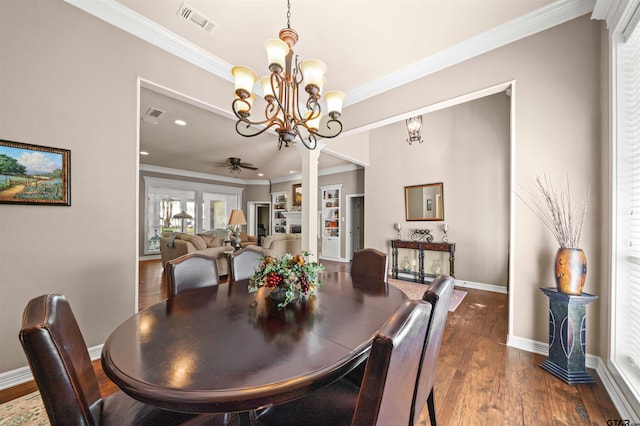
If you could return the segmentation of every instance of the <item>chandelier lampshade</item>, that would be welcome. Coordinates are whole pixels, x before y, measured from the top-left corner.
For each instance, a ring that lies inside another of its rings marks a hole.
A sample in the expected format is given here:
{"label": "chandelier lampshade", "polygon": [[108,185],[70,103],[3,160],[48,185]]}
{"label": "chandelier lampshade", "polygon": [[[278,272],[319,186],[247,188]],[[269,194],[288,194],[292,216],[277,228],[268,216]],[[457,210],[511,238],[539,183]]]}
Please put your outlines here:
{"label": "chandelier lampshade", "polygon": [[235,80],[235,98],[232,105],[233,112],[237,118],[236,130],[240,135],[248,137],[256,136],[271,128],[278,133],[278,148],[287,147],[295,140],[301,141],[305,147],[312,150],[317,148],[317,138],[333,138],[341,133],[343,126],[338,119],[342,112],[342,106],[345,96],[341,91],[328,91],[325,96],[326,113],[323,114],[321,103],[322,92],[326,79],[325,75],[327,70],[325,63],[317,59],[306,59],[300,63],[292,48],[298,40],[298,34],[290,27],[290,1],[287,1],[287,28],[280,30],[279,39],[266,40],[265,44],[269,74],[260,78],[260,84],[263,95],[262,99],[265,103],[264,118],[253,119],[253,110],[257,108],[254,103],[253,86],[258,80],[257,74],[250,68],[243,66],[232,67],[232,74]]}

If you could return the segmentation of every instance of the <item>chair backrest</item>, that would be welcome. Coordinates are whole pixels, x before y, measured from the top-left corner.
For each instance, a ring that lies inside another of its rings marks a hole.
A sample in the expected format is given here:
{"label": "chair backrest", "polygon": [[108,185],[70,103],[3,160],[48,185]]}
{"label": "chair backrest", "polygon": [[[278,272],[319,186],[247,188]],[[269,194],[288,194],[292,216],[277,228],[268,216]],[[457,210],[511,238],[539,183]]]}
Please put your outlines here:
{"label": "chair backrest", "polygon": [[351,425],[402,425],[408,425],[411,416],[412,400],[415,390],[415,378],[418,373],[421,356],[421,349],[425,342],[432,306],[424,301],[406,300],[390,318],[375,338],[366,365],[353,419]]}
{"label": "chair backrest", "polygon": [[412,424],[418,419],[436,380],[436,363],[445,327],[454,286],[454,278],[444,275],[438,275],[424,293],[423,300],[429,302],[433,307],[428,333],[423,352],[420,369],[416,382],[416,392],[414,400],[414,404]]}
{"label": "chair backrest", "polygon": [[367,280],[369,279],[387,281],[387,254],[372,248],[366,248],[354,252],[351,267],[351,275],[354,280]]}
{"label": "chair backrest", "polygon": [[256,268],[258,268],[261,262],[259,258],[264,257],[264,251],[260,246],[251,245],[235,252],[231,256],[231,281],[237,281],[247,279],[252,276]]}
{"label": "chair backrest", "polygon": [[168,298],[171,299],[172,297],[187,291],[199,288],[218,285],[219,281],[216,259],[199,253],[190,253],[168,261],[165,267],[168,290]]}
{"label": "chair backrest", "polygon": [[96,425],[100,423],[101,413],[103,404],[97,380],[87,349],[85,342],[69,304],[64,295],[48,294],[40,296],[29,301],[24,311],[19,337],[44,403],[51,425]]}

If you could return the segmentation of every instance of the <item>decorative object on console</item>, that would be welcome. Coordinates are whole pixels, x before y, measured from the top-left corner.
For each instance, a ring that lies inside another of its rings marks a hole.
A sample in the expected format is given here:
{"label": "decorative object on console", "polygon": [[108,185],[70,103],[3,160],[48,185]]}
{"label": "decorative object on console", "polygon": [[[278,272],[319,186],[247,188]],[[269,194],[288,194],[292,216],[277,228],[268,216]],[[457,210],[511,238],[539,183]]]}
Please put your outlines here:
{"label": "decorative object on console", "polygon": [[558,290],[563,293],[573,295],[581,295],[586,279],[587,267],[586,256],[583,250],[579,248],[582,229],[587,210],[590,188],[587,189],[582,205],[571,205],[570,188],[568,178],[566,192],[556,192],[546,176],[542,177],[538,176],[536,180],[536,186],[543,198],[542,207],[534,201],[528,201],[519,195],[522,200],[536,215],[552,233],[560,246],[556,253],[555,260],[555,277]]}
{"label": "decorative object on console", "polygon": [[394,227],[396,231],[396,240],[400,240],[401,238],[401,234],[402,224],[398,223],[397,222],[394,226]]}
{"label": "decorative object on console", "polygon": [[443,243],[448,241],[448,231],[449,229],[448,224],[444,223],[440,225],[443,233],[442,238]]}
{"label": "decorative object on console", "polygon": [[411,146],[413,142],[418,141],[419,143],[423,143],[423,140],[421,136],[422,126],[422,116],[418,116],[414,117],[406,119],[406,125],[408,132],[409,136],[407,141]]}
{"label": "decorative object on console", "polygon": [[234,209],[231,213],[228,224],[234,226],[234,237],[232,241],[235,249],[238,250],[240,247],[241,240],[240,231],[240,225],[246,225],[247,223],[245,216],[242,210]]}
{"label": "decorative object on console", "polygon": [[185,219],[193,219],[193,216],[192,216],[185,211],[184,210],[179,213],[174,215],[173,214],[173,219],[180,219],[181,221],[181,232],[186,232],[185,227]]}
{"label": "decorative object on console", "polygon": [[257,291],[261,286],[270,289],[270,295],[278,304],[278,308],[283,308],[292,301],[301,297],[307,297],[313,294],[321,284],[319,274],[325,270],[324,266],[316,262],[310,262],[304,259],[312,254],[303,250],[302,254],[295,254],[287,253],[278,257],[267,257],[261,258],[261,264],[254,274],[250,279],[248,289],[250,293]]}
{"label": "decorative object on console", "polygon": [[433,236],[430,229],[415,229],[411,235],[411,240],[415,241],[419,241],[423,239],[424,239],[428,242],[432,242],[433,240]]}
{"label": "decorative object on console", "polygon": [[[298,64],[298,57],[291,48],[298,42],[298,33],[290,27],[290,2],[287,0],[287,28],[280,30],[279,39],[268,40],[265,44],[267,52],[269,69],[271,74],[260,79],[266,104],[264,120],[253,121],[249,119],[255,97],[252,93],[253,86],[257,79],[257,74],[250,68],[243,66],[232,67],[232,73],[235,79],[235,90],[236,98],[232,104],[233,112],[238,119],[236,123],[236,133],[246,137],[256,136],[274,127],[279,136],[278,148],[286,147],[297,138],[302,142],[307,149],[314,150],[317,145],[317,138],[334,138],[342,132],[342,124],[338,119],[341,113],[345,93],[337,91],[326,92],[325,98],[329,117],[322,117],[320,99],[325,80],[326,64],[316,59],[308,59]],[[303,82],[305,91],[309,96],[306,102],[306,112],[298,105],[300,87]]]}

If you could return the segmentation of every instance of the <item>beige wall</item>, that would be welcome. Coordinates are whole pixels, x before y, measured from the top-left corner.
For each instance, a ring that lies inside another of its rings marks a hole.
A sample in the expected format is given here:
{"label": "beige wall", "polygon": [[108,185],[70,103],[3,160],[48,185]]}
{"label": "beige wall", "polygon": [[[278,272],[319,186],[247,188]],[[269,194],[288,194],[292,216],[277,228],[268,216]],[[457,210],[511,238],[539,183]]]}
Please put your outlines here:
{"label": "beige wall", "polygon": [[0,1],[0,137],[8,140],[71,149],[71,207],[61,207],[0,205],[0,274],[3,291],[0,304],[0,373],[27,365],[17,337],[23,309],[29,299],[47,292],[67,294],[89,347],[101,344],[115,327],[134,312],[136,306],[137,256],[137,76],[142,77],[213,104],[227,104],[232,85],[219,79],[101,21],[59,0]]}
{"label": "beige wall", "polygon": [[[607,268],[607,244],[601,231],[609,221],[601,207],[610,203],[603,187],[608,188],[608,177],[603,166],[609,160],[601,132],[601,24],[586,16],[506,46],[346,109],[345,114],[353,128],[449,99],[514,80],[513,100],[514,114],[514,166],[515,190],[534,190],[533,181],[536,175],[545,173],[560,186],[568,176],[575,191],[591,188],[591,207],[587,216],[582,241],[589,263],[589,273],[584,291],[594,294],[607,294],[610,285],[603,270]],[[546,343],[548,334],[548,300],[538,288],[554,285],[552,264],[557,245],[549,232],[529,209],[516,199],[514,203],[514,229],[512,253],[513,280],[510,285],[513,321],[512,336]],[[365,184],[367,205],[365,223],[365,245],[380,245],[378,234],[382,231],[388,239],[393,235],[392,223],[399,217],[391,217],[382,223],[370,217],[375,211],[370,205],[388,202],[388,194],[373,183],[367,170]],[[606,328],[593,326],[587,329],[587,348],[589,353],[605,356]],[[600,324],[606,321],[607,306],[599,299],[588,306],[589,324]],[[425,164],[422,176],[410,179],[412,184],[427,181],[429,165]],[[399,165],[387,163],[390,175],[394,166],[404,174],[413,172]],[[389,193],[396,194],[401,185],[397,184]],[[451,192],[445,181],[445,198]],[[445,215],[453,214],[447,203]],[[458,228],[454,240],[459,240]]]}
{"label": "beige wall", "polygon": [[[494,95],[431,113],[423,117],[423,143],[408,144],[406,127],[403,121],[371,132],[370,166],[366,168],[365,245],[386,252],[391,259],[390,239],[395,238],[394,223],[402,224],[402,238],[408,240],[413,229],[431,229],[435,242],[442,239],[441,223],[449,224],[449,242],[456,242],[456,279],[506,287],[508,280],[509,201],[509,97],[503,92]],[[444,221],[405,221],[404,186],[443,182]],[[425,268],[432,262],[426,258]]]}
{"label": "beige wall", "polygon": [[[56,207],[0,205],[0,266],[3,294],[0,303],[0,373],[27,365],[17,338],[23,308],[29,299],[45,292],[61,292],[69,297],[89,347],[101,344],[118,324],[134,312],[137,268],[137,80],[138,76],[209,104],[228,108],[232,84],[221,80],[99,20],[59,0],[0,0],[0,136],[4,139],[71,149],[72,207]],[[600,24],[585,17],[489,53],[344,110],[345,124],[352,128],[510,80],[515,80],[515,183],[529,188],[536,173],[548,172],[561,182],[567,172],[575,188],[592,185],[592,206],[606,205],[602,187],[608,187],[602,163],[608,162],[608,152],[602,148],[600,124]],[[556,245],[537,219],[522,205],[516,202],[513,265],[515,272],[511,288],[515,312],[514,335],[543,342],[547,339],[547,301],[537,287],[551,285],[551,263]],[[609,285],[602,272],[607,265],[602,230],[607,219],[597,207],[589,211],[583,241],[590,265],[585,291],[605,295]],[[371,202],[387,195],[365,182],[366,204],[365,235],[392,235],[392,219],[379,223],[370,219]],[[606,336],[593,326],[588,331],[588,352],[604,356]],[[589,324],[606,323],[602,298],[589,306]],[[396,173],[388,164],[388,174]]]}

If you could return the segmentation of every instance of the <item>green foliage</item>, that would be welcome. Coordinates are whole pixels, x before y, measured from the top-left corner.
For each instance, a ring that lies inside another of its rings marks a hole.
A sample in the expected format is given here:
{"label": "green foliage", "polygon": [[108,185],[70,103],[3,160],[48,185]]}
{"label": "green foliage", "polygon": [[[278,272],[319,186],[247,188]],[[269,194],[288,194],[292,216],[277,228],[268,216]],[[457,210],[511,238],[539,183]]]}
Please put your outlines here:
{"label": "green foliage", "polygon": [[18,175],[26,173],[26,167],[18,163],[17,160],[4,154],[0,154],[0,174],[7,174]]}

